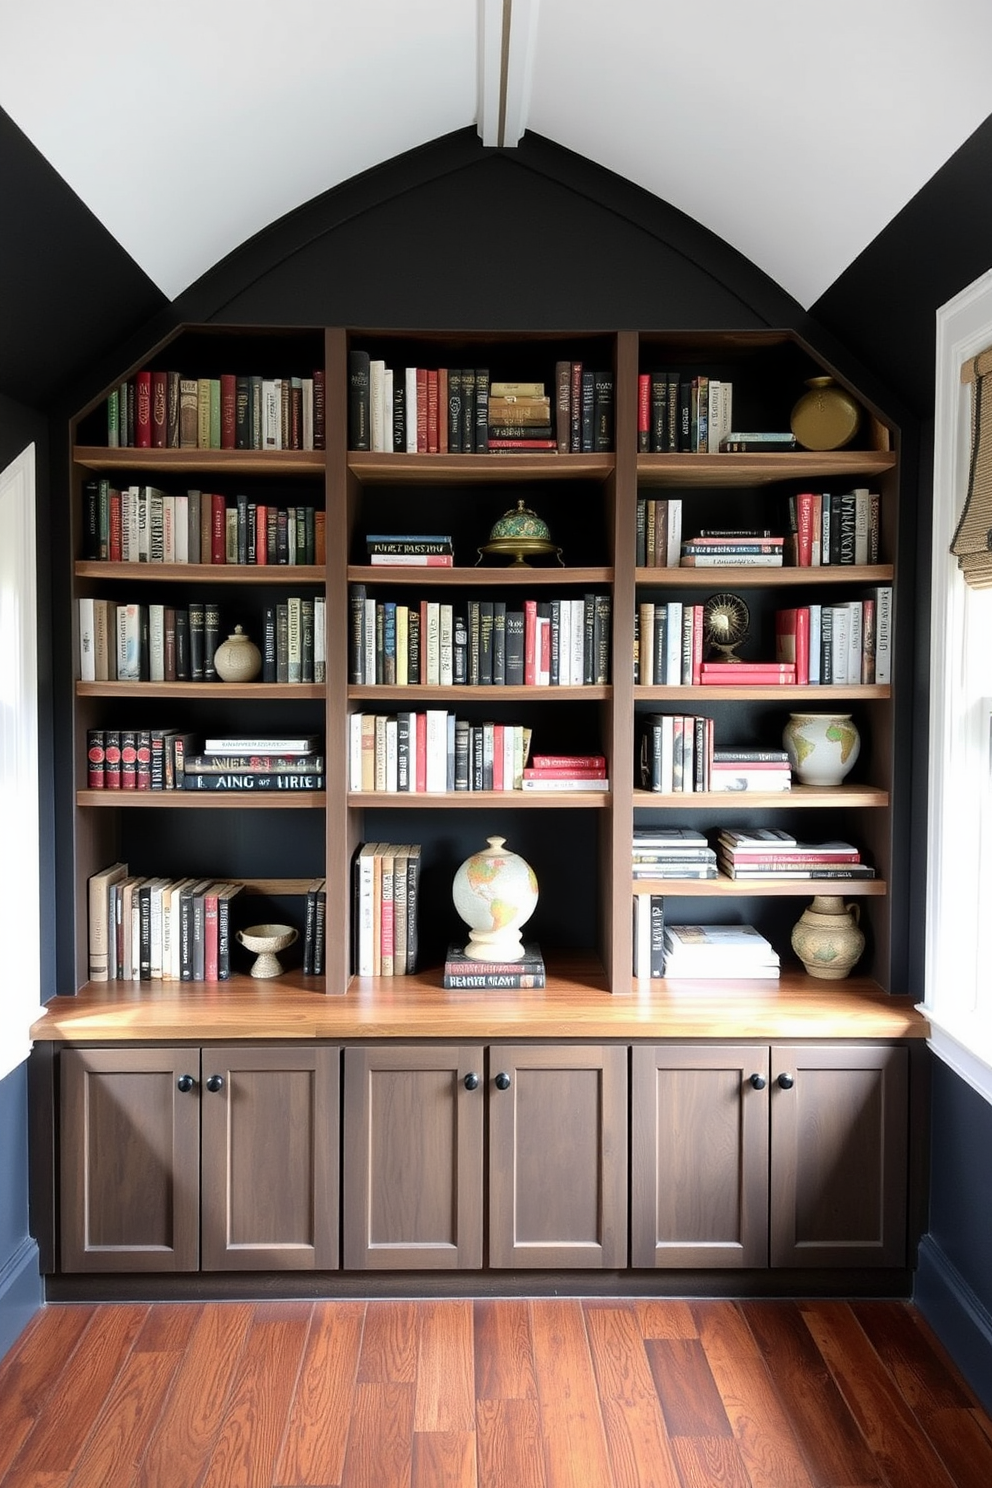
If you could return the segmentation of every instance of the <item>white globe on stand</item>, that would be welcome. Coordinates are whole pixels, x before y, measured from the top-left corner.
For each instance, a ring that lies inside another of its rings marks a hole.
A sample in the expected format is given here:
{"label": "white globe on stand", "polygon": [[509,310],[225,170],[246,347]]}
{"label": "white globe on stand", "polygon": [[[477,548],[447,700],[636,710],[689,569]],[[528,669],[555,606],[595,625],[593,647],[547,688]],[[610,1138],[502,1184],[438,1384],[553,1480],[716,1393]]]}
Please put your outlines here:
{"label": "white globe on stand", "polygon": [[471,959],[513,962],[522,958],[521,927],[531,917],[538,902],[538,884],[533,870],[523,858],[505,848],[505,838],[488,837],[488,847],[471,856],[458,868],[453,881],[452,894],[456,910],[469,929],[469,940],[464,954]]}

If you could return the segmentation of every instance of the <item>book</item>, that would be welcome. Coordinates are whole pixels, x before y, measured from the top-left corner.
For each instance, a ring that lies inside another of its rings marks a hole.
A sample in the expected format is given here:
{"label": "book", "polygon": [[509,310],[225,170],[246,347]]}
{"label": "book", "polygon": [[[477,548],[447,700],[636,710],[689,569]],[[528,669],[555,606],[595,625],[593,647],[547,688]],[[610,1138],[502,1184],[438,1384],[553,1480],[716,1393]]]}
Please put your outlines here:
{"label": "book", "polygon": [[110,945],[109,920],[110,888],[128,876],[128,863],[119,861],[92,875],[87,879],[88,905],[88,975],[91,981],[106,981],[110,979]]}
{"label": "book", "polygon": [[184,773],[183,788],[188,791],[210,791],[214,792],[231,791],[249,792],[254,791],[319,791],[324,789],[325,780],[323,774],[277,771],[267,774],[246,770],[224,773]]}
{"label": "book", "polygon": [[319,748],[321,741],[319,734],[302,736],[275,736],[271,737],[231,736],[208,737],[204,740],[203,753],[209,755],[267,754],[300,755],[312,754]]}
{"label": "book", "polygon": [[456,943],[449,944],[444,964],[442,985],[446,989],[471,989],[486,990],[534,988],[539,989],[546,985],[546,973],[543,958],[537,943],[524,941],[522,945],[523,955],[518,961],[508,962],[481,960],[465,955],[464,944]]}

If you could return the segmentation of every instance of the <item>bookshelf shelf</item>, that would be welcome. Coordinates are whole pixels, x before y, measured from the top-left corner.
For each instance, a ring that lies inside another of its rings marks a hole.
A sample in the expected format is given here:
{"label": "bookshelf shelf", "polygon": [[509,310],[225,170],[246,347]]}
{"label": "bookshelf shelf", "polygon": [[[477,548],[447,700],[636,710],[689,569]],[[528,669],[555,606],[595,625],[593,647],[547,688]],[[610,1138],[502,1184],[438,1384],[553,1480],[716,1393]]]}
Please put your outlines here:
{"label": "bookshelf shelf", "polygon": [[732,880],[723,875],[713,880],[637,879],[632,882],[632,893],[701,898],[808,898],[817,894],[865,897],[884,897],[888,891],[884,881],[877,879],[766,880],[760,881]]}
{"label": "bookshelf shelf", "polygon": [[382,703],[400,703],[407,701],[412,705],[439,706],[446,703],[494,703],[510,702],[545,703],[557,700],[586,702],[607,700],[613,691],[609,685],[556,686],[512,685],[485,686],[467,685],[437,686],[422,684],[395,686],[378,684],[374,686],[349,686],[346,692],[349,700]]}
{"label": "bookshelf shelf", "polygon": [[685,810],[706,810],[718,815],[721,811],[778,809],[783,810],[828,808],[886,809],[889,805],[889,791],[868,785],[851,785],[846,783],[835,787],[820,787],[795,784],[789,792],[703,792],[661,793],[635,789],[633,796],[633,806]]}
{"label": "bookshelf shelf", "polygon": [[214,809],[264,810],[273,808],[314,810],[326,808],[327,796],[325,791],[261,791],[197,792],[170,790],[104,790],[77,790],[75,803],[80,807],[115,810],[140,809],[167,809],[171,810]]}
{"label": "bookshelf shelf", "polygon": [[409,810],[426,810],[443,808],[518,810],[576,807],[587,809],[602,810],[610,807],[610,792],[534,792],[513,790],[509,791],[405,792],[350,792],[347,799],[350,807]]}
{"label": "bookshelf shelf", "polygon": [[511,484],[571,480],[589,480],[604,482],[614,473],[616,461],[613,454],[559,454],[551,452],[534,455],[520,454],[381,454],[350,451],[348,455],[348,471],[364,485],[389,484],[421,485]]}
{"label": "bookshelf shelf", "polygon": [[347,581],[377,586],[429,588],[444,587],[499,589],[510,588],[558,587],[612,584],[614,579],[613,567],[552,568],[548,567],[521,569],[513,566],[499,569],[481,567],[417,568],[350,565],[347,570]]}
{"label": "bookshelf shelf", "polygon": [[322,684],[269,683],[179,682],[76,682],[77,696],[81,698],[173,699],[186,698],[201,700],[238,700],[260,702],[270,701],[275,702],[324,701],[325,689]]}
{"label": "bookshelf shelf", "polygon": [[643,487],[749,487],[789,481],[827,481],[877,477],[896,469],[897,457],[892,451],[849,451],[695,454],[640,454],[637,458],[637,479]]}
{"label": "bookshelf shelf", "polygon": [[892,582],[894,575],[893,564],[874,565],[831,565],[815,568],[782,567],[774,568],[727,566],[703,568],[661,567],[638,567],[635,571],[635,582],[642,587],[662,586],[668,589],[718,589],[737,588],[764,589],[810,587],[871,585]]}
{"label": "bookshelf shelf", "polygon": [[326,578],[326,567],[314,565],[270,565],[127,563],[80,560],[74,566],[75,577],[104,581],[135,581],[143,584],[170,583],[220,585],[277,585],[286,588],[296,585],[324,585]]}
{"label": "bookshelf shelf", "polygon": [[707,702],[734,701],[754,701],[779,702],[786,709],[797,703],[817,705],[821,711],[831,711],[839,701],[884,701],[891,697],[891,689],[888,685],[848,684],[817,686],[790,684],[772,686],[685,685],[681,686],[638,685],[635,689],[636,700],[687,704],[681,711],[687,712]]}
{"label": "bookshelf shelf", "polygon": [[182,475],[201,474],[276,477],[302,476],[323,477],[326,464],[325,450],[281,450],[255,451],[233,451],[216,449],[110,448],[103,446],[77,446],[73,453],[74,462],[86,471],[125,471]]}

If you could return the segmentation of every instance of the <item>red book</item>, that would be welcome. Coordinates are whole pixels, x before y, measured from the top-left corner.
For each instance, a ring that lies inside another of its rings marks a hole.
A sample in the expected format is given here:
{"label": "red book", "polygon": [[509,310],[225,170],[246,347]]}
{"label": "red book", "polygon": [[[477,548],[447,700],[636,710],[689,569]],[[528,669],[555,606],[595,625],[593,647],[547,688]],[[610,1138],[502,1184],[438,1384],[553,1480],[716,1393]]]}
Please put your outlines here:
{"label": "red book", "polygon": [[427,369],[417,367],[416,372],[417,412],[416,419],[417,453],[426,453],[428,448],[428,378]]}
{"label": "red book", "polygon": [[315,369],[313,373],[313,449],[324,449],[326,445],[325,398],[325,374],[323,369]]}
{"label": "red book", "polygon": [[524,685],[537,685],[537,601],[525,598],[524,606]]}
{"label": "red book", "polygon": [[426,713],[421,712],[415,715],[416,735],[416,759],[415,790],[419,792],[426,792]]}
{"label": "red book", "polygon": [[90,730],[88,734],[87,757],[87,785],[89,789],[103,789],[105,785],[105,747],[103,730]]}
{"label": "red book", "polygon": [[320,566],[326,565],[326,515],[324,511],[318,509],[314,514],[314,542],[315,546],[314,559],[315,565]]}
{"label": "red book", "polygon": [[211,982],[218,982],[218,908],[217,885],[213,884],[204,895],[204,981]]}
{"label": "red book", "polygon": [[151,371],[141,371],[135,375],[135,448],[152,448],[152,432],[151,395],[152,377]]}
{"label": "red book", "polygon": [[541,685],[550,685],[551,649],[551,624],[549,616],[539,616],[538,621],[537,640],[538,644],[537,667],[537,682]]}
{"label": "red book", "polygon": [[155,448],[167,448],[168,438],[168,374],[164,372],[151,372],[151,446]]}
{"label": "red book", "polygon": [[493,789],[502,791],[504,787],[504,761],[503,757],[505,725],[496,723],[493,728]]}
{"label": "red book", "polygon": [[121,732],[120,775],[120,781],[121,789],[127,790],[136,789],[138,784],[137,763],[137,742],[135,732],[129,730]]}
{"label": "red book", "polygon": [[796,685],[807,685],[809,681],[809,607],[798,607],[777,611],[775,623],[777,661],[794,665]]}
{"label": "red book", "polygon": [[440,368],[437,373],[438,385],[437,399],[438,403],[438,453],[448,453],[449,448],[448,439],[448,410],[449,404],[448,381],[448,368]]}
{"label": "red book", "polygon": [[210,563],[215,564],[226,564],[226,500],[222,493],[214,493],[210,495],[211,507],[211,552]]}
{"label": "red book", "polygon": [[592,769],[605,775],[606,761],[605,755],[534,755],[531,768],[540,769],[552,769],[565,768]]}
{"label": "red book", "polygon": [[796,562],[799,567],[812,567],[814,532],[814,508],[816,499],[813,493],[803,492],[796,495],[796,523],[797,527],[796,542]]}
{"label": "red book", "polygon": [[691,664],[691,685],[699,685],[701,678],[702,659],[704,654],[704,605],[697,604],[692,607],[692,641]]}
{"label": "red book", "polygon": [[220,378],[221,410],[221,449],[235,449],[236,407],[236,378],[234,374],[222,374]]}
{"label": "red book", "polygon": [[584,365],[580,362],[573,362],[571,368],[571,425],[569,447],[570,453],[581,453],[581,447],[582,370]]}
{"label": "red book", "polygon": [[268,560],[267,539],[268,517],[268,507],[260,504],[255,507],[255,560],[257,565],[267,565]]}
{"label": "red book", "polygon": [[538,438],[534,439],[520,438],[488,438],[487,443],[488,451],[537,450],[556,450],[556,440],[549,438]]}
{"label": "red book", "polygon": [[650,447],[651,374],[639,374],[638,379],[638,452],[648,452]]}
{"label": "red book", "polygon": [[559,767],[529,767],[524,769],[523,774],[524,779],[606,779],[606,768]]}
{"label": "red book", "polygon": [[436,370],[427,370],[427,453],[439,453],[439,419],[438,415],[439,403],[438,374]]}

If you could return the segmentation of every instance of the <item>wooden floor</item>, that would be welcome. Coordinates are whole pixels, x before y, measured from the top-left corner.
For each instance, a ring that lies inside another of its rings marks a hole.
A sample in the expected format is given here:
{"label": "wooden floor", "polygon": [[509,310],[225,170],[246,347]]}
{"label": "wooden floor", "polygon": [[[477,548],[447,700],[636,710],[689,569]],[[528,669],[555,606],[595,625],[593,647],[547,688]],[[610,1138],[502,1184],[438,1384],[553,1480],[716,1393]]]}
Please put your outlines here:
{"label": "wooden floor", "polygon": [[0,1368],[0,1483],[5,1488],[290,1488],[444,1488],[926,1488],[988,1488],[992,1481],[992,1425],[911,1306],[893,1303],[561,1300],[296,1302],[123,1305],[50,1305],[35,1318]]}

